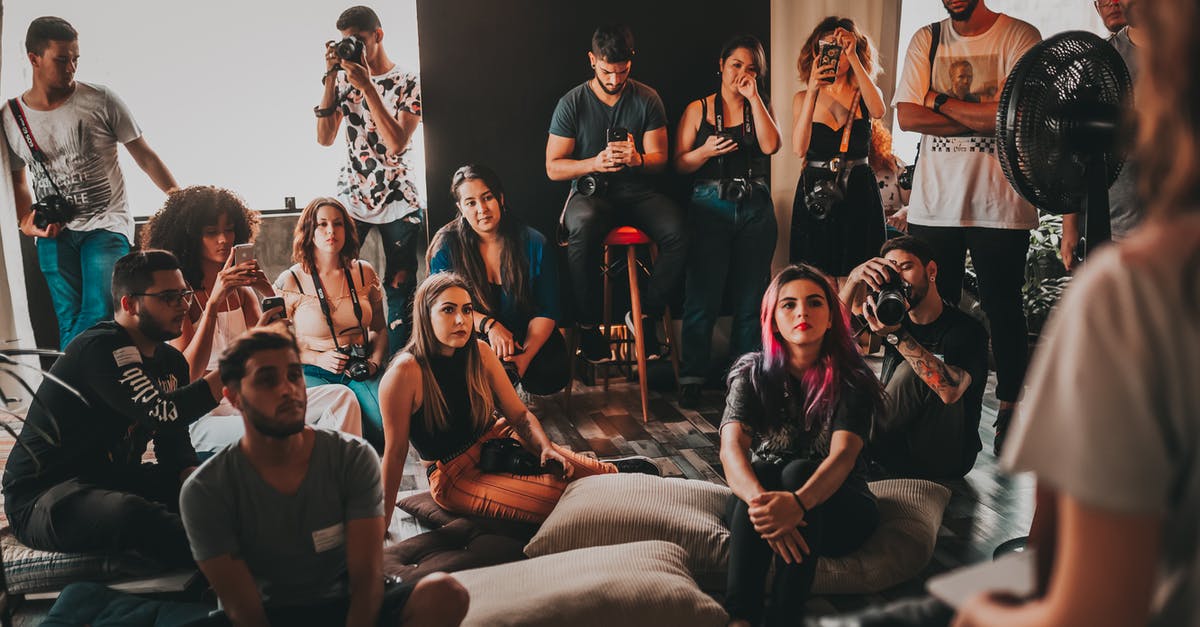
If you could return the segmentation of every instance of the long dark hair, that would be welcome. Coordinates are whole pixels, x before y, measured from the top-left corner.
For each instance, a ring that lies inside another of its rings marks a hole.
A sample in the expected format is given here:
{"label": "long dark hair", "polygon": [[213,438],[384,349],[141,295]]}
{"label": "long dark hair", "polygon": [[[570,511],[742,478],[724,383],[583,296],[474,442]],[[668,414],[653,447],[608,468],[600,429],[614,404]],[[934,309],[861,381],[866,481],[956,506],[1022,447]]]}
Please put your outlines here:
{"label": "long dark hair", "polygon": [[317,224],[317,212],[323,206],[332,206],[341,213],[344,224],[344,242],[339,255],[342,266],[347,268],[357,258],[360,244],[357,233],[355,223],[345,206],[339,200],[329,197],[318,197],[310,202],[303,210],[294,229],[292,262],[300,263],[303,272],[311,272],[315,270],[315,248],[313,237]]}
{"label": "long dark hair", "polygon": [[763,351],[744,355],[731,369],[730,381],[748,371],[750,382],[765,411],[765,428],[780,426],[784,415],[783,406],[788,377],[784,341],[775,323],[775,311],[781,289],[793,281],[808,280],[820,286],[830,309],[832,326],[823,338],[817,362],[807,369],[800,380],[803,403],[805,429],[811,431],[815,426],[822,429],[831,422],[845,387],[853,389],[854,393],[868,395],[877,416],[883,409],[883,390],[878,380],[860,355],[851,333],[849,313],[839,300],[832,278],[808,264],[791,265],[775,275],[765,293],[761,305],[761,327]]}
{"label": "long dark hair", "polygon": [[752,35],[746,34],[741,34],[733,37],[724,44],[719,57],[723,64],[737,49],[744,49],[748,50],[753,59],[754,64],[758,67],[758,73],[756,79],[760,93],[764,96],[764,102],[769,91],[766,80],[768,71],[766,54],[760,40]]}
{"label": "long dark hair", "polygon": [[234,240],[230,245],[242,244],[253,241],[258,231],[260,220],[258,213],[248,208],[242,198],[230,190],[213,186],[189,186],[172,192],[162,207],[146,224],[142,231],[140,240],[142,248],[168,250],[176,256],[185,280],[194,289],[203,289],[203,273],[201,261],[201,249],[204,228],[216,225],[223,214],[234,229]]}
{"label": "long dark hair", "polygon": [[[524,224],[507,210],[503,187],[497,174],[488,167],[476,164],[467,164],[455,170],[449,192],[457,204],[460,200],[459,189],[467,180],[480,180],[500,200],[501,208],[497,229],[497,235],[501,244],[501,279],[503,288],[512,295],[517,309],[521,314],[529,314],[536,309],[532,288],[530,262],[526,253],[527,237]],[[443,246],[447,246],[453,270],[465,279],[468,291],[477,305],[489,314],[495,315],[499,311],[500,303],[495,301],[488,280],[486,265],[479,252],[480,238],[460,210],[458,217],[437,231],[429,248],[429,256]]]}

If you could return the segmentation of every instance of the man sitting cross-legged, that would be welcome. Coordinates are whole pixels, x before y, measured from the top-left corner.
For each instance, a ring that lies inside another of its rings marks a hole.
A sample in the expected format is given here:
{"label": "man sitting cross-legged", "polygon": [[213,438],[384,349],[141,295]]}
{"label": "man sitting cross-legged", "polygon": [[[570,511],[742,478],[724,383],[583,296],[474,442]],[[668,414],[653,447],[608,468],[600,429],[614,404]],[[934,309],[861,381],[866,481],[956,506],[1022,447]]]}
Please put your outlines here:
{"label": "man sitting cross-legged", "polygon": [[294,338],[274,327],[255,329],[234,341],[218,364],[228,400],[242,413],[246,434],[202,465],[182,487],[181,511],[194,556],[218,596],[223,609],[203,625],[459,625],[469,604],[466,592],[455,580],[444,574],[429,575],[416,584],[385,585],[382,569],[384,523],[379,461],[369,444],[342,433],[314,429],[305,425],[306,393],[303,368]]}

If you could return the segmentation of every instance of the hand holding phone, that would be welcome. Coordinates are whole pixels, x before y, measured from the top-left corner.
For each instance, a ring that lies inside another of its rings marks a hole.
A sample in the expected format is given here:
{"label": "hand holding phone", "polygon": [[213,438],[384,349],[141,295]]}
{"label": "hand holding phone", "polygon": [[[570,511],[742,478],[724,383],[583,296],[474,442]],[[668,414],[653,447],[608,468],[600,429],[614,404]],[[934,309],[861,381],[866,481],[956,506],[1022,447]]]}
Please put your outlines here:
{"label": "hand holding phone", "polygon": [[[280,296],[270,296],[261,300],[261,310],[263,314],[263,318],[259,324],[267,324],[287,318],[284,309],[284,299]],[[272,309],[278,309],[278,311],[268,316]]]}
{"label": "hand holding phone", "polygon": [[256,260],[255,247],[253,243],[237,244],[232,248],[233,264],[238,265],[250,261]]}
{"label": "hand holding phone", "polygon": [[819,43],[818,54],[816,65],[817,69],[820,74],[819,79],[827,83],[833,83],[836,79],[836,75],[843,49],[840,45],[833,41],[821,40]]}

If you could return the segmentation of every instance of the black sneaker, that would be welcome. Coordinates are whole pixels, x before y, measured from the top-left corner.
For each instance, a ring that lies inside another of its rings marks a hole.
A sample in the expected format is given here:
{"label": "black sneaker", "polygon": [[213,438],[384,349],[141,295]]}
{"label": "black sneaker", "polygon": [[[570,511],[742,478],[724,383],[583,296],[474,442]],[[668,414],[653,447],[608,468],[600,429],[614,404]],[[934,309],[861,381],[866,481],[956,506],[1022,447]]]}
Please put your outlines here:
{"label": "black sneaker", "polygon": [[[658,321],[654,320],[648,316],[642,315],[642,325],[645,332],[644,346],[647,359],[658,359],[667,355],[665,345],[660,342],[658,338],[657,328],[659,327]],[[625,317],[625,324],[632,337],[636,338],[636,329],[634,323],[632,311],[628,311]]]}
{"label": "black sneaker", "polygon": [[611,347],[607,339],[596,327],[579,327],[579,343],[580,351],[587,360],[593,363],[598,363],[610,360],[612,359]]}
{"label": "black sneaker", "polygon": [[994,423],[995,431],[994,444],[993,451],[996,458],[1000,457],[1014,411],[1013,407],[1003,409],[999,409]]}
{"label": "black sneaker", "polygon": [[645,456],[636,455],[622,458],[601,460],[613,464],[620,473],[636,473],[657,476],[661,476],[661,469],[649,458]]}
{"label": "black sneaker", "polygon": [[681,385],[678,403],[680,407],[688,409],[697,409],[701,396],[702,385],[697,383],[687,383]]}

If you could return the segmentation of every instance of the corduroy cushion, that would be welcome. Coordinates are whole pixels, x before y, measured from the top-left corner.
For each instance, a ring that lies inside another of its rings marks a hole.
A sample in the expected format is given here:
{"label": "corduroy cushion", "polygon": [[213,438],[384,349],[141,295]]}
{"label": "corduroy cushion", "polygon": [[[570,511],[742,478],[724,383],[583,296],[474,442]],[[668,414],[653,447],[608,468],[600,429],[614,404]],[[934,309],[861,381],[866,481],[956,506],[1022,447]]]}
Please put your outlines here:
{"label": "corduroy cushion", "polygon": [[84,553],[64,553],[34,549],[23,544],[15,538],[10,528],[0,529],[0,548],[3,552],[3,564],[5,588],[10,594],[27,594],[56,591],[71,583],[79,581],[108,581],[123,576],[148,576],[156,570],[150,563],[131,554],[115,555]]}
{"label": "corduroy cushion", "polygon": [[727,615],[713,599],[701,591],[688,573],[685,550],[674,544],[660,540],[581,549],[498,566],[460,572],[453,575],[470,593],[470,607],[463,623],[464,627],[561,627],[660,627],[664,625],[686,625],[690,627],[721,626],[726,625]]}
{"label": "corduroy cushion", "polygon": [[[525,548],[526,556],[535,557],[586,547],[654,539],[669,540],[688,550],[687,566],[704,590],[723,591],[728,559],[728,529],[723,519],[731,493],[727,488],[700,481],[660,478],[642,475],[600,475],[572,482],[548,519]],[[930,559],[943,512],[951,494],[948,489],[930,481],[899,479],[874,482],[868,485],[879,500],[880,526],[863,547],[844,558],[820,558],[813,590],[815,594],[846,593],[875,593],[917,575]]]}

